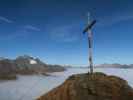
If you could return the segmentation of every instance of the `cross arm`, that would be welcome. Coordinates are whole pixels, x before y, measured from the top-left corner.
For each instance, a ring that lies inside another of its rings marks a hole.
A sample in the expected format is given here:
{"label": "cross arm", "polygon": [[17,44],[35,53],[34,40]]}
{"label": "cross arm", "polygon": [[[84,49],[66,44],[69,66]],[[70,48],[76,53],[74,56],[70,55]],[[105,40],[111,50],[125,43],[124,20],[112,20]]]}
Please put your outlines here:
{"label": "cross arm", "polygon": [[88,25],[83,31],[84,34],[86,32],[93,27],[96,22],[96,20],[94,20],[89,24]]}

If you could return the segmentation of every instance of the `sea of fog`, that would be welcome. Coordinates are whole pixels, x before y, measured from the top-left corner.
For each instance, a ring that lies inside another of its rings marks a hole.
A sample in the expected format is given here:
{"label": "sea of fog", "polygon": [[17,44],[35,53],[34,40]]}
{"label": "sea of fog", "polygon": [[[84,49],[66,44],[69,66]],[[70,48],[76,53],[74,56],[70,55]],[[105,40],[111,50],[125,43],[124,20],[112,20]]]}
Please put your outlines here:
{"label": "sea of fog", "polygon": [[[27,76],[18,76],[18,78],[17,80],[7,81],[0,81],[0,100],[36,100],[34,99],[41,95],[48,92],[50,90],[64,82],[67,77],[73,74],[79,73],[83,73],[88,72],[88,69],[84,68],[83,69],[79,68],[70,68],[66,70],[68,71],[62,72],[60,72],[52,73],[52,76],[45,76],[41,75],[35,76],[37,75]],[[95,68],[95,71],[100,72],[104,72],[108,74],[109,75],[116,75],[121,77],[128,81],[131,86],[133,87],[133,69],[128,69],[110,68]]]}

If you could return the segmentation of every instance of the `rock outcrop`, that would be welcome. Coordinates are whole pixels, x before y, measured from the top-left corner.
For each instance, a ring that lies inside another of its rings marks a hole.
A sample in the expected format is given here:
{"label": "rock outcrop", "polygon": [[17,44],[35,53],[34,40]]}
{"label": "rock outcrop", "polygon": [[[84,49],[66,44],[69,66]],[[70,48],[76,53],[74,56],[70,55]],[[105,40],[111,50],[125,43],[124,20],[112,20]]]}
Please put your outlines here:
{"label": "rock outcrop", "polygon": [[49,92],[38,98],[37,100],[133,100],[133,91],[132,87],[130,87],[126,81],[118,77],[114,76],[109,76],[102,73],[95,73],[93,74],[83,74],[73,75],[66,80],[63,84]]}
{"label": "rock outcrop", "polygon": [[16,79],[17,78],[16,74],[15,74],[17,70],[15,69],[17,69],[14,63],[10,60],[6,59],[2,59],[1,61],[0,59],[0,79],[5,80],[9,80]]}

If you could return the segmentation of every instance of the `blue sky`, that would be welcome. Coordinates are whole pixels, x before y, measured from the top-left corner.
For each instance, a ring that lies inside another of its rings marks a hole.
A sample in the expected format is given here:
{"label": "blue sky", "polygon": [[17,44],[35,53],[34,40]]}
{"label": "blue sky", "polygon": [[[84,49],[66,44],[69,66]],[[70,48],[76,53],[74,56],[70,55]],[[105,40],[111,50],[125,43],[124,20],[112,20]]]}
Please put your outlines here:
{"label": "blue sky", "polygon": [[5,57],[15,58],[17,56],[27,54],[33,56],[38,57],[47,63],[54,64],[59,64],[82,65],[88,65],[88,51],[87,36],[82,34],[82,32],[87,23],[87,15],[88,11],[91,12],[93,18],[97,19],[97,23],[93,29],[94,47],[93,45],[94,62],[95,64],[110,63],[114,63],[129,64],[133,63],[132,58],[133,60],[133,44],[132,46],[133,40],[133,27],[132,29],[133,23],[133,1],[129,0],[0,0],[0,56]]}

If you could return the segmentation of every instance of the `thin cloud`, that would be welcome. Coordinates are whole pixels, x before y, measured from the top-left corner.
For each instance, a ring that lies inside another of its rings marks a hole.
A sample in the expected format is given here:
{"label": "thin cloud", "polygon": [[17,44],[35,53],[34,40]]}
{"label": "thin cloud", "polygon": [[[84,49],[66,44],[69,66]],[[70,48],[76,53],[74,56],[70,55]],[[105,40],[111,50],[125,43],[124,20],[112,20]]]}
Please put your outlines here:
{"label": "thin cloud", "polygon": [[14,32],[12,32],[12,33],[5,36],[1,36],[0,39],[0,41],[8,41],[16,39],[22,39],[32,36],[33,32],[31,31],[40,31],[40,29],[36,27],[34,27],[30,25],[25,25],[27,26],[24,26],[18,29]]}
{"label": "thin cloud", "polygon": [[13,21],[5,17],[1,16],[0,15],[0,20],[7,23],[13,23]]}
{"label": "thin cloud", "polygon": [[21,29],[23,30],[17,30],[17,31],[12,33],[8,35],[2,36],[0,37],[0,41],[8,41],[18,39],[23,39],[29,37],[30,34],[31,36],[31,32],[29,32],[25,30]]}
{"label": "thin cloud", "polygon": [[40,29],[34,26],[30,25],[27,25],[23,28],[30,30],[36,31],[40,31]]}
{"label": "thin cloud", "polygon": [[75,42],[78,40],[78,36],[74,30],[73,31],[73,26],[71,25],[67,25],[65,26],[59,26],[55,27],[47,33],[51,34],[50,35],[50,38],[56,41],[63,42],[68,42],[66,43]]}
{"label": "thin cloud", "polygon": [[107,26],[117,24],[117,23],[127,21],[133,20],[133,13],[129,13],[131,12],[128,13],[116,14],[115,15],[102,18],[99,19],[98,27],[99,26],[104,26],[102,27]]}

